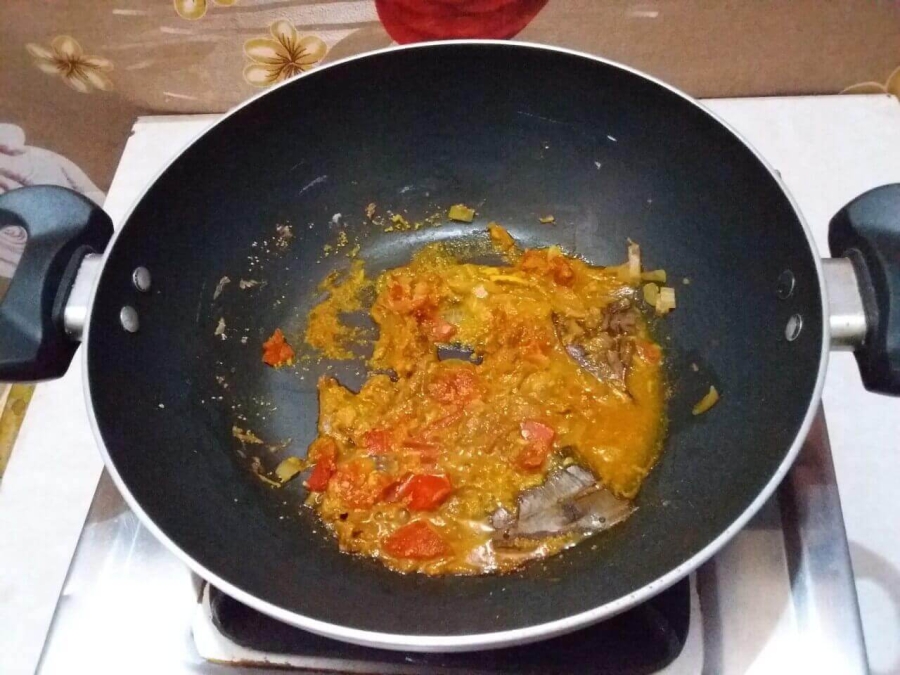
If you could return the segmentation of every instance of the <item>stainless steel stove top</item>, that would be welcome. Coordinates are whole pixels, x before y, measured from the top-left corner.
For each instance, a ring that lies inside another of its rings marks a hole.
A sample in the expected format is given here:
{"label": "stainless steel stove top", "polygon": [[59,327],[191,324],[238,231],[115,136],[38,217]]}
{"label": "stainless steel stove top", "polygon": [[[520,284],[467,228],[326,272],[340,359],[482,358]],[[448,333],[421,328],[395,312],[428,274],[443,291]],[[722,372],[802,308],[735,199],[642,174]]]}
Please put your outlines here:
{"label": "stainless steel stove top", "polygon": [[[867,665],[858,607],[824,419],[821,410],[799,459],[778,493],[732,543],[699,570],[692,580],[691,622],[687,640],[679,656],[660,673],[713,673],[778,672],[801,664],[804,672],[866,673]],[[383,666],[353,650],[331,649],[327,660],[310,653],[299,659],[240,647],[224,637],[211,620],[202,582],[150,535],[128,508],[104,473],[85,525],[42,656],[39,673],[68,673],[72,663],[92,664],[97,672],[212,673],[257,673],[264,669],[249,662],[332,672],[386,672]],[[438,672],[414,668],[395,672]]]}

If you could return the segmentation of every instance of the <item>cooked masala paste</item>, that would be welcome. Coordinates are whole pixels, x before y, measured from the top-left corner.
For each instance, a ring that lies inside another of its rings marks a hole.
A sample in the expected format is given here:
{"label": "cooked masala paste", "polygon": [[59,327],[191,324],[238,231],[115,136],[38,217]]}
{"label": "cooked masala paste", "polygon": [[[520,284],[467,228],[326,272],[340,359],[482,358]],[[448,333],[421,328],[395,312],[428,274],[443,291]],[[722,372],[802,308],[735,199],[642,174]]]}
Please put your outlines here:
{"label": "cooked masala paste", "polygon": [[[647,330],[647,310],[665,313],[675,304],[649,306],[641,291],[642,280],[664,281],[664,271],[641,272],[638,246],[630,244],[628,263],[615,267],[593,267],[553,247],[522,251],[504,228],[492,223],[488,231],[495,250],[504,255],[508,264],[493,266],[462,262],[440,245],[425,247],[407,265],[383,272],[374,283],[375,298],[369,312],[380,330],[369,364],[372,374],[357,394],[327,375],[319,380],[318,436],[308,450],[308,501],[346,552],[377,558],[393,570],[431,574],[474,574],[515,569],[527,560],[549,556],[626,517],[633,509],[630,503],[658,456],[665,427],[665,398],[661,350]],[[333,278],[325,284],[331,295],[310,313],[305,341],[331,357],[348,355],[335,309],[358,308],[353,295],[367,285],[361,266],[354,266],[343,287]],[[442,358],[447,345],[455,345],[458,358]],[[587,513],[598,505],[611,513]]]}

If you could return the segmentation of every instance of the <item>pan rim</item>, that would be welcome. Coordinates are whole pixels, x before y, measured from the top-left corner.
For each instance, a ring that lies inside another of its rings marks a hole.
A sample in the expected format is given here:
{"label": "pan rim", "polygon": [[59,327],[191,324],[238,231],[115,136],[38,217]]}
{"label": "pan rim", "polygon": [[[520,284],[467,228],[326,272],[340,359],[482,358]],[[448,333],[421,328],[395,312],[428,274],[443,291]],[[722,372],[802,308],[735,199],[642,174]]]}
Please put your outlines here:
{"label": "pan rim", "polygon": [[102,437],[96,417],[91,392],[88,345],[93,322],[89,317],[83,339],[83,387],[90,426],[106,469],[129,507],[156,539],[200,577],[249,607],[290,625],[325,637],[363,646],[391,650],[426,652],[455,652],[478,651],[522,645],[562,635],[612,617],[650,599],[687,576],[714,555],[740,531],[772,495],[793,464],[809,432],[822,396],[830,349],[827,291],[821,258],[806,219],[781,177],[755,147],[729,123],[697,100],[679,89],[642,71],[609,59],[572,49],[522,41],[486,39],[456,39],[395,46],[346,57],[280,83],[253,96],[224,114],[214,123],[197,134],[159,171],[131,204],[103,255],[103,265],[92,290],[88,306],[92,308],[108,259],[134,211],[154,184],[188,149],[213,128],[272,91],[353,61],[389,53],[448,46],[481,45],[538,50],[582,58],[626,71],[665,89],[693,105],[727,130],[748,149],[771,176],[784,194],[804,232],[815,267],[821,302],[822,328],[819,367],[807,412],[791,445],[777,469],[757,496],[737,518],[714,539],[683,563],[629,594],[595,608],[560,619],[522,628],[464,635],[409,635],[352,628],[312,618],[265,601],[226,581],[197,561],[164,533],[141,507],[118,472]]}

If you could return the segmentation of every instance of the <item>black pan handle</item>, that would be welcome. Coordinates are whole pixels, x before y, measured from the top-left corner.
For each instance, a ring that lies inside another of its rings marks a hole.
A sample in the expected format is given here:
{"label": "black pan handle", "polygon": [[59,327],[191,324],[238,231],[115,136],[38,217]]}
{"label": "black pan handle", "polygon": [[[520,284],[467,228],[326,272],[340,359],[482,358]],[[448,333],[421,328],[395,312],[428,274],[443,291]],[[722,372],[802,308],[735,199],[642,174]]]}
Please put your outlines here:
{"label": "black pan handle", "polygon": [[86,254],[102,252],[114,232],[109,215],[80,193],[52,185],[16,189],[0,196],[0,228],[15,225],[23,227],[27,233],[25,249],[6,294],[0,303],[0,381],[34,381],[61,377],[67,369],[79,344],[68,337],[63,325],[63,310],[80,263]]}
{"label": "black pan handle", "polygon": [[855,352],[864,385],[869,390],[885,394],[900,395],[900,184],[891,184],[870,190],[855,199],[834,216],[829,226],[829,246],[832,256],[849,258],[854,266],[866,316],[866,335],[861,345],[856,348]]}

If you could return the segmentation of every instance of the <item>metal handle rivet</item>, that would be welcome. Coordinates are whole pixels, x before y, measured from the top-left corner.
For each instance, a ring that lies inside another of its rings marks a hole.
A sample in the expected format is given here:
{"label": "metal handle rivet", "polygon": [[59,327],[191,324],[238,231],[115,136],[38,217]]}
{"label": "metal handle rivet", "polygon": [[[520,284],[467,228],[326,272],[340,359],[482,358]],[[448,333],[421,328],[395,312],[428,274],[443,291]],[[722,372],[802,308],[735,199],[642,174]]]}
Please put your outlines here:
{"label": "metal handle rivet", "polygon": [[776,287],[776,294],[778,298],[784,300],[790,297],[793,293],[795,286],[795,278],[793,274],[790,270],[785,270],[778,276]]}
{"label": "metal handle rivet", "polygon": [[133,333],[137,332],[139,328],[139,319],[138,314],[134,307],[128,306],[124,306],[120,312],[120,322],[123,328],[127,331]]}
{"label": "metal handle rivet", "polygon": [[798,338],[802,330],[803,324],[802,316],[798,314],[793,314],[788,320],[785,330],[785,337],[790,343]]}
{"label": "metal handle rivet", "polygon": [[134,287],[141,292],[148,292],[151,287],[151,276],[149,270],[143,266],[139,266],[133,271],[132,280]]}

